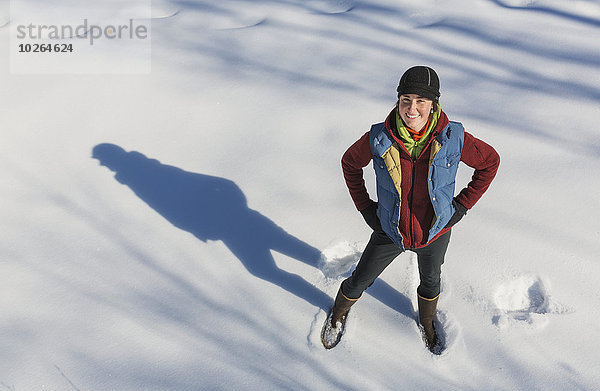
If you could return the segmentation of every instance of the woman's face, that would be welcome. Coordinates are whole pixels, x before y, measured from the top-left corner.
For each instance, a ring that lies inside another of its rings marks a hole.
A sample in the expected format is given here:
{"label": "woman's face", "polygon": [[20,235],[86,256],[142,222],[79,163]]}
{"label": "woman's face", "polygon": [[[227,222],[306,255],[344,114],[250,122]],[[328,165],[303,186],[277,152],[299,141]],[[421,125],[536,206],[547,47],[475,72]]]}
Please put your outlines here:
{"label": "woman's face", "polygon": [[433,101],[415,94],[402,94],[399,98],[399,102],[398,107],[400,116],[406,126],[416,131],[421,131],[428,121],[429,116],[433,107]]}

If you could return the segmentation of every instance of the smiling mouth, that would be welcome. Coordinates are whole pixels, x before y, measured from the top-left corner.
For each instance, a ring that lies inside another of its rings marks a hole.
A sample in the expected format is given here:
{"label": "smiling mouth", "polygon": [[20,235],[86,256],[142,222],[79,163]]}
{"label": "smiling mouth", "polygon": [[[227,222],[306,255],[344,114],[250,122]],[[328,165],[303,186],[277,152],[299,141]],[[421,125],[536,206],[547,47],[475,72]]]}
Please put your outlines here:
{"label": "smiling mouth", "polygon": [[419,114],[413,115],[411,115],[407,113],[406,116],[410,119],[415,119],[419,117],[420,116]]}

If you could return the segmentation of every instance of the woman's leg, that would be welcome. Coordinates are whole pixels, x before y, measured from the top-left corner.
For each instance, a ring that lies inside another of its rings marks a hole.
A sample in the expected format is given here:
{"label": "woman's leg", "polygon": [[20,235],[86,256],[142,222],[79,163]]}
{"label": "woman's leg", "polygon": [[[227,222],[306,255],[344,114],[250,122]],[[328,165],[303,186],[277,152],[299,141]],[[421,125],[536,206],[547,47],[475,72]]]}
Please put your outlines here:
{"label": "woman's leg", "polygon": [[444,261],[444,257],[449,243],[451,231],[447,232],[436,240],[425,247],[413,250],[417,254],[420,279],[420,284],[417,291],[420,296],[426,299],[434,299],[439,295],[441,282],[441,268]]}
{"label": "woman's leg", "polygon": [[362,295],[363,291],[369,287],[383,271],[402,251],[398,246],[393,243],[389,237],[382,232],[374,231],[356,267],[351,276],[342,282],[341,289],[343,295],[352,300],[357,299]]}

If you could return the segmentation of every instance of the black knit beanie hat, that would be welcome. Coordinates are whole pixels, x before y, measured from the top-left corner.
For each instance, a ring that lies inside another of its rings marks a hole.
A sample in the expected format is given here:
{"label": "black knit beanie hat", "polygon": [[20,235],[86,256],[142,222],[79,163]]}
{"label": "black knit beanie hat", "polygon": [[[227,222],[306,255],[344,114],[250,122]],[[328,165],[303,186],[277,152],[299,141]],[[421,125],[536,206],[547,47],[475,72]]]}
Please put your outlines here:
{"label": "black knit beanie hat", "polygon": [[433,101],[437,102],[440,96],[439,87],[439,79],[437,74],[432,68],[425,66],[415,66],[408,69],[402,76],[397,89],[398,97],[402,94],[416,94]]}

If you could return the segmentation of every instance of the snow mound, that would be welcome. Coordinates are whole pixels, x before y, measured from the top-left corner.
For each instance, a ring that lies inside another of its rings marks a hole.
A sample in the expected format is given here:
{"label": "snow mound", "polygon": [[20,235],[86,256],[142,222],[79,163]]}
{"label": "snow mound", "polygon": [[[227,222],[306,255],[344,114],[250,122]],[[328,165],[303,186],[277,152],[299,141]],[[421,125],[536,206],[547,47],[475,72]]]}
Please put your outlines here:
{"label": "snow mound", "polygon": [[409,9],[408,14],[408,20],[416,27],[422,27],[432,25],[445,19],[444,13],[442,8],[445,5],[437,0],[424,0]]}
{"label": "snow mound", "polygon": [[165,19],[173,17],[179,14],[182,10],[168,7],[159,7],[153,6],[151,11],[151,15],[152,19]]}
{"label": "snow mound", "polygon": [[526,8],[527,7],[531,7],[535,6],[538,1],[534,0],[505,0],[501,2],[495,2],[498,4],[505,7],[513,7],[518,8],[522,7]]}
{"label": "snow mound", "polygon": [[310,0],[306,2],[307,6],[321,13],[328,14],[336,14],[348,12],[352,10],[355,6],[355,2],[351,0]]}
{"label": "snow mound", "polygon": [[[181,27],[194,31],[221,31],[242,29],[255,27],[267,22],[267,16],[276,11],[270,10],[266,5],[256,4],[249,8],[246,1],[233,0],[221,1],[218,5],[208,4],[203,4],[198,7],[184,7],[176,11],[170,7],[164,7],[165,11],[161,12],[167,16],[173,16],[170,12],[175,11]],[[156,12],[157,17],[161,14]]]}
{"label": "snow mound", "polygon": [[499,309],[510,312],[512,311],[542,313],[547,313],[549,309],[549,297],[547,289],[541,278],[534,276],[522,276],[514,280],[501,285],[497,290],[494,298],[496,304]]}
{"label": "snow mound", "polygon": [[357,242],[341,241],[343,242],[336,243],[323,250],[319,264],[319,268],[327,278],[334,278],[347,275],[360,258],[361,257],[363,245]]}
{"label": "snow mound", "polygon": [[504,328],[511,324],[517,324],[522,322],[535,328],[541,327],[547,324],[548,320],[546,315],[554,313],[563,313],[567,312],[565,307],[553,301],[549,293],[549,282],[538,276],[534,275],[523,275],[501,285],[497,289],[493,299],[499,314],[494,316],[493,321],[499,328]]}

